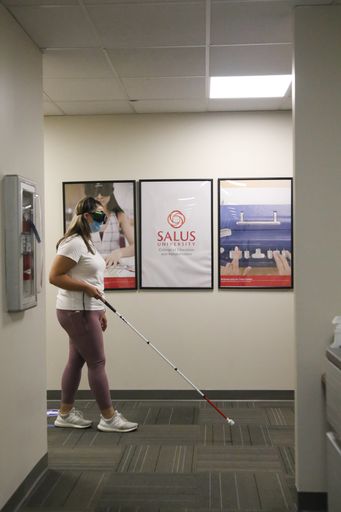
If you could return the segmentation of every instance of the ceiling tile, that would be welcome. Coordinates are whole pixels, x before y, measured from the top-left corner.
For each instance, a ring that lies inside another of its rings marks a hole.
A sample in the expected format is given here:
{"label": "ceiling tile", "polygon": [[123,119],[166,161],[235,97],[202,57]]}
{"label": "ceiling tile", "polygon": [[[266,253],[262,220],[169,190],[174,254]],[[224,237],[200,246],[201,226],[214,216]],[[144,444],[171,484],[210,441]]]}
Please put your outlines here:
{"label": "ceiling tile", "polygon": [[270,45],[246,45],[218,47],[211,47],[210,52],[210,76],[229,76],[252,75],[281,74],[292,74],[292,44],[278,44]]}
{"label": "ceiling tile", "polygon": [[43,54],[43,74],[45,78],[106,78],[113,77],[113,73],[102,51],[95,48],[87,49],[65,49],[59,50],[55,49],[45,50]]}
{"label": "ceiling tile", "polygon": [[121,49],[107,50],[115,69],[122,77],[152,77],[185,76],[201,76],[205,75],[205,47],[184,47],[182,48],[159,48]]}
{"label": "ceiling tile", "polygon": [[233,3],[212,1],[211,28],[211,45],[242,44],[267,43],[282,43],[292,42],[292,9],[289,3],[281,1],[247,2]]}
{"label": "ceiling tile", "polygon": [[186,3],[167,3],[123,4],[105,4],[87,5],[88,11],[95,25],[104,46],[108,48],[123,47],[160,46],[184,46],[205,44],[205,1],[193,1]]}
{"label": "ceiling tile", "polygon": [[131,78],[126,78],[122,79],[128,94],[131,99],[178,99],[205,98],[205,77],[190,77],[178,78],[170,77],[168,78],[153,78],[149,79]]}
{"label": "ceiling tile", "polygon": [[62,6],[54,5],[48,6],[26,6],[20,7],[14,6],[10,10],[19,23],[23,26],[25,30],[40,48],[57,47],[61,48],[74,47],[88,47],[97,46],[97,40],[93,32],[91,25],[86,18],[80,6],[70,5]]}
{"label": "ceiling tile", "polygon": [[134,108],[137,113],[143,113],[174,112],[203,112],[207,110],[206,100],[193,100],[189,99],[187,100],[141,100],[134,103]]}
{"label": "ceiling tile", "polygon": [[55,102],[61,101],[90,100],[104,100],[127,99],[119,84],[116,80],[112,79],[51,79],[44,79],[43,84],[44,92]]}
{"label": "ceiling tile", "polygon": [[[207,63],[211,76],[230,75],[292,73],[292,10],[295,5],[331,4],[341,0],[115,0],[2,0],[27,33],[43,51],[44,103],[46,115],[61,115],[64,107],[69,115],[82,115],[139,112],[200,112],[210,110],[267,110],[291,108],[291,96],[277,99],[205,100]],[[211,5],[209,56],[206,45],[206,16]]]}
{"label": "ceiling tile", "polygon": [[279,108],[285,110],[292,110],[292,96],[290,95],[283,98],[282,99]]}
{"label": "ceiling tile", "polygon": [[66,115],[94,115],[132,113],[134,112],[130,105],[128,101],[72,101],[64,102],[62,101],[57,103],[63,111],[64,111]]}
{"label": "ceiling tile", "polygon": [[64,114],[62,110],[56,105],[53,103],[49,101],[44,101],[43,104],[43,111],[44,115],[62,115]]}

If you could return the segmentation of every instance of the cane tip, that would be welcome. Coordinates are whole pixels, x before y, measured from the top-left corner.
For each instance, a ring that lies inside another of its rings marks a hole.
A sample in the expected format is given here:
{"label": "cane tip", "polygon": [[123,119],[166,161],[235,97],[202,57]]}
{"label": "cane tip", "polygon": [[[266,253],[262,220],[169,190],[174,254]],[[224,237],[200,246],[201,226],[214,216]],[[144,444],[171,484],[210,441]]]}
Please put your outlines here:
{"label": "cane tip", "polygon": [[233,419],[229,418],[227,418],[226,422],[227,420],[227,422],[230,426],[234,426],[235,425],[235,421]]}

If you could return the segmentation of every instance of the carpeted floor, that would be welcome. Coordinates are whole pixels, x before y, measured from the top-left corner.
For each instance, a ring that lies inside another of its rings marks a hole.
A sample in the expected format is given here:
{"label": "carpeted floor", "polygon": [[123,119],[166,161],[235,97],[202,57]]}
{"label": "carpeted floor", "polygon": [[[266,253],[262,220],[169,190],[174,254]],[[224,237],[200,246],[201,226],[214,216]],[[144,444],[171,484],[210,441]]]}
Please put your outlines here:
{"label": "carpeted floor", "polygon": [[[122,401],[116,403],[117,409],[130,420],[139,422],[139,429],[135,432],[123,434],[97,432],[98,413],[95,401],[78,401],[77,406],[89,418],[94,420],[93,428],[85,430],[53,428],[53,418],[48,418],[49,469],[20,511],[25,512],[82,512],[86,511],[99,512],[222,512],[292,512],[296,510],[294,480],[294,405],[292,401],[266,402],[215,402],[226,414],[236,420],[236,425],[231,427],[204,401]],[[48,402],[48,409],[58,408],[58,402]]]}

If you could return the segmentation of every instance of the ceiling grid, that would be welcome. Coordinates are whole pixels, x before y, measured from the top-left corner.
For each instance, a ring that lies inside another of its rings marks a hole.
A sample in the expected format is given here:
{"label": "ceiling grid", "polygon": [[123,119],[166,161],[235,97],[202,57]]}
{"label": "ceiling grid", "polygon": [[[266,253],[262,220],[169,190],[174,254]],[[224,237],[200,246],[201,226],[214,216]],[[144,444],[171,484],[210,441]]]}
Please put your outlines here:
{"label": "ceiling grid", "polygon": [[[209,76],[220,76],[292,74],[292,9],[297,5],[313,5],[317,0],[165,0],[1,0],[4,5],[43,53],[43,73],[44,107],[46,115],[81,115],[122,113],[189,112],[291,109],[291,93],[281,98],[209,99]],[[318,0],[319,4],[332,5],[340,0]]]}

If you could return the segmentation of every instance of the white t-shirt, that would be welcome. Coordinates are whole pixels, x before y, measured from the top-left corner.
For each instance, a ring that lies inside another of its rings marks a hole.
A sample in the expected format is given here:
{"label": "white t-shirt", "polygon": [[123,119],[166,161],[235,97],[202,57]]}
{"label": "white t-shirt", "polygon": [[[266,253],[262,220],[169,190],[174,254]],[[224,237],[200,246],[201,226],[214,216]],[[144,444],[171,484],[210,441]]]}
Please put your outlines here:
{"label": "white t-shirt", "polygon": [[[67,274],[71,277],[88,283],[104,291],[104,272],[106,264],[103,258],[96,249],[92,246],[94,250],[95,254],[93,254],[88,250],[84,241],[81,236],[75,235],[63,241],[58,247],[57,254],[71,259],[77,263]],[[102,302],[94,298],[89,296],[81,291],[74,291],[58,289],[56,309],[67,310],[101,310],[105,309]]]}

